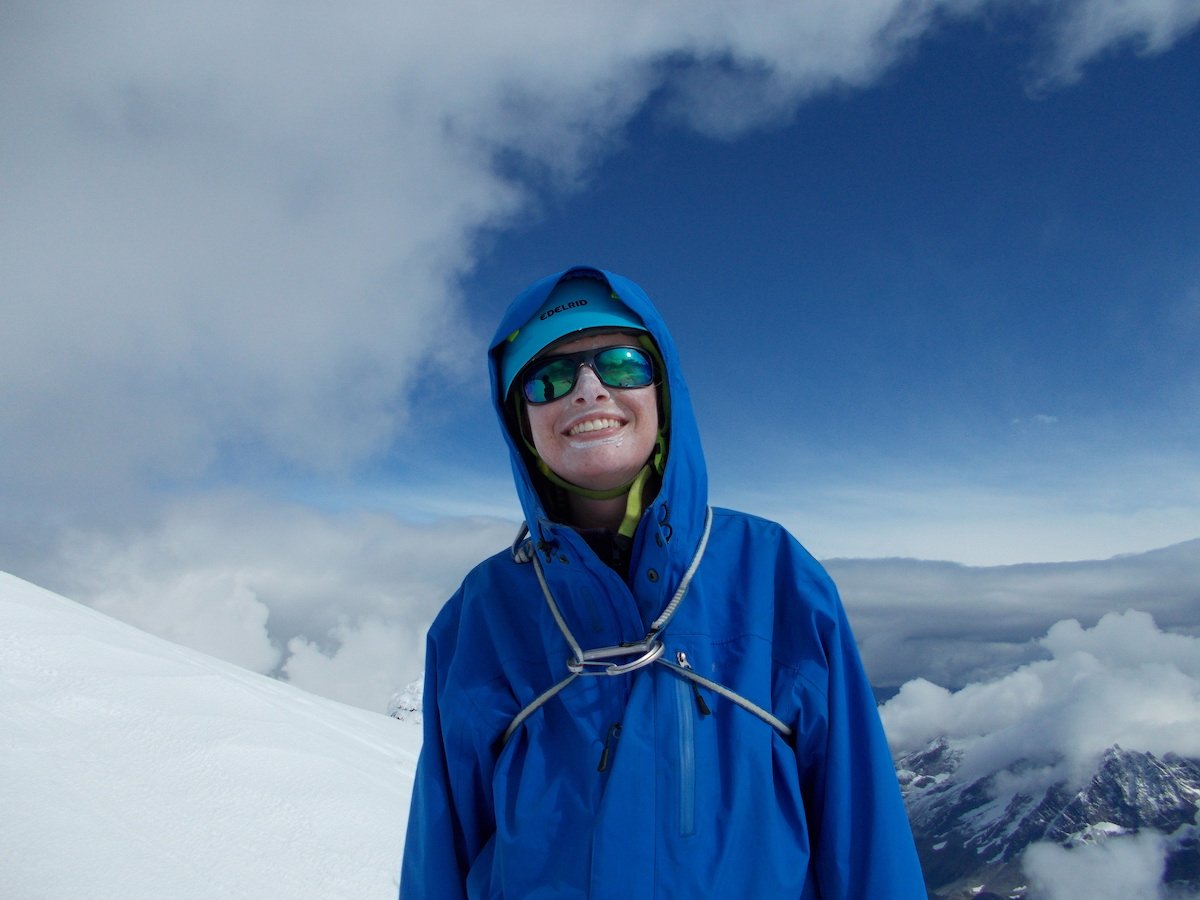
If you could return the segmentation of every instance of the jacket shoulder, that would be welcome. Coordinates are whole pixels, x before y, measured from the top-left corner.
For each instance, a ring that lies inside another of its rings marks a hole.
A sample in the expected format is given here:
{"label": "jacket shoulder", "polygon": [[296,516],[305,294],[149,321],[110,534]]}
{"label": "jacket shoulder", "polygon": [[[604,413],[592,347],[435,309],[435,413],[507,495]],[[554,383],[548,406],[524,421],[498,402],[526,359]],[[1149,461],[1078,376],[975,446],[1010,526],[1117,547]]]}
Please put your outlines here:
{"label": "jacket shoulder", "polygon": [[825,569],[793,535],[782,524],[763,517],[732,509],[713,507],[713,529],[727,540],[740,540],[744,553],[758,564],[771,557],[781,560],[786,559],[791,573],[801,581],[826,592],[836,593],[831,579]]}
{"label": "jacket shoulder", "polygon": [[824,662],[830,655],[829,647],[842,641],[846,618],[836,586],[823,567],[781,524],[764,518],[732,510],[714,510],[713,527],[710,543],[714,566],[709,572],[718,598],[737,597],[737,604],[717,603],[719,617],[727,634],[753,634],[770,644],[770,652],[777,665],[805,674],[815,685],[825,684]]}
{"label": "jacket shoulder", "polygon": [[488,604],[494,605],[496,599],[525,586],[525,579],[534,579],[530,566],[514,561],[512,549],[504,549],[476,564],[464,577],[459,587],[443,606],[430,627],[430,636],[435,637],[457,631],[462,621],[476,619]]}

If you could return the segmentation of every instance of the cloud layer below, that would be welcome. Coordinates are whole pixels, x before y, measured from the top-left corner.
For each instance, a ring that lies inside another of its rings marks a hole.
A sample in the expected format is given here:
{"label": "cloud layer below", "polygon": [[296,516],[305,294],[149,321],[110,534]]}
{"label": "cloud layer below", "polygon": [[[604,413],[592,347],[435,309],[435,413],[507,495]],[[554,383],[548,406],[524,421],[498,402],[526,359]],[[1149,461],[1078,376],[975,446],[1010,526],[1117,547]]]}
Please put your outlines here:
{"label": "cloud layer below", "polygon": [[1036,642],[1051,658],[1032,662],[991,680],[974,682],[952,692],[922,677],[908,682],[881,709],[891,743],[896,750],[915,750],[941,735],[961,743],[967,751],[957,775],[965,782],[1025,760],[1038,764],[1019,775],[1044,784],[1064,779],[1072,784],[1091,774],[1102,752],[1116,744],[1127,750],[1200,758],[1200,638],[1161,631],[1150,614],[1133,611],[1105,614],[1093,628],[1084,628],[1074,619],[1057,622]]}
{"label": "cloud layer below", "polygon": [[[261,672],[280,675],[308,690],[370,709],[382,710],[392,693],[421,674],[424,634],[434,616],[472,565],[511,544],[517,523],[500,518],[443,519],[413,524],[384,513],[320,513],[296,504],[266,503],[259,497],[228,493],[177,505],[151,524],[118,532],[75,531],[46,568],[53,588],[150,632]],[[1195,636],[1200,540],[1149,553],[1092,562],[982,568],[912,560],[834,560],[827,565],[842,594],[872,682],[894,687],[919,678],[954,689],[989,680],[1029,663],[1043,664],[1061,645],[1037,638],[1061,620],[1074,618],[1091,628],[1110,610],[1139,609],[1153,615],[1160,627]]]}
{"label": "cloud layer below", "polygon": [[1163,629],[1199,636],[1195,613],[1200,597],[1196,574],[1200,569],[1200,539],[1149,552],[1094,561],[985,567],[904,559],[833,560],[826,563],[842,594],[874,684],[895,686],[920,676],[955,689],[1046,657],[1054,649],[1048,642],[1030,642],[1062,619],[1076,619],[1091,627],[1108,612],[1136,609],[1152,615]]}
{"label": "cloud layer below", "polygon": [[298,505],[266,504],[260,498],[226,494],[178,506],[152,526],[115,535],[103,532],[74,533],[54,563],[59,581],[85,603],[144,630],[264,674],[274,674],[315,693],[382,713],[391,694],[422,674],[425,630],[471,566],[512,542],[515,525],[493,519],[462,519],[447,523],[412,525],[381,514],[353,513],[322,515]]}

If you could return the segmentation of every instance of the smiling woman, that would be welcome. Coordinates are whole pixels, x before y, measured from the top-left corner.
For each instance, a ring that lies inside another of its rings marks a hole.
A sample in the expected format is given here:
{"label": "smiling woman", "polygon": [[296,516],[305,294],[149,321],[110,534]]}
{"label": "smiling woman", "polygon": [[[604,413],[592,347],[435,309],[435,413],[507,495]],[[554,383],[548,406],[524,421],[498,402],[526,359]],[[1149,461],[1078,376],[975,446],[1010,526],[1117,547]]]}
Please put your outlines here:
{"label": "smiling woman", "polygon": [[580,267],[539,280],[512,302],[492,344],[493,399],[504,429],[526,522],[513,547],[474,568],[428,632],[424,697],[424,743],[415,783],[400,892],[403,898],[589,897],[646,900],[660,897],[923,898],[926,893],[878,714],[835,588],[819,565],[777,523],[708,506],[704,461],[690,400],[670,333],[640,286],[613,273]]}
{"label": "smiling woman", "polygon": [[666,439],[660,412],[667,405],[658,396],[664,388],[659,377],[661,354],[641,319],[620,301],[607,283],[578,269],[573,276],[560,280],[534,315],[504,341],[501,362],[503,401],[511,433],[518,436],[528,463],[544,480],[540,492],[555,517],[587,530],[596,550],[622,573],[647,486],[660,475]]}
{"label": "smiling woman", "polygon": [[[590,491],[607,492],[627,487],[648,462],[659,431],[658,405],[652,381],[626,387],[608,384],[592,353],[592,363],[581,362],[572,374],[574,382],[570,392],[548,402],[527,406],[529,430],[537,454],[555,474],[567,482]],[[628,334],[607,331],[557,343],[548,351],[552,365],[566,354],[573,356],[579,351],[623,350],[615,345],[630,341]],[[596,504],[611,500],[572,493],[572,509],[577,518],[584,515],[596,522]],[[544,368],[537,359],[528,378],[537,379]],[[646,372],[652,377],[653,368],[643,350],[629,350],[644,354]],[[606,523],[615,530],[622,520],[619,514],[615,522],[605,516]]]}

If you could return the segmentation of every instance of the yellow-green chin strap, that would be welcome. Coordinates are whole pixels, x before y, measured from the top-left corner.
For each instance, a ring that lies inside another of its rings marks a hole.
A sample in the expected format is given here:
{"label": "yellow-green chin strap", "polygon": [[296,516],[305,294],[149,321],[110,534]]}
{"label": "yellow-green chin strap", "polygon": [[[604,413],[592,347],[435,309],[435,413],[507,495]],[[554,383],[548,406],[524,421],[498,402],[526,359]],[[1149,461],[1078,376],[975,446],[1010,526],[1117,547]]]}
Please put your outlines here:
{"label": "yellow-green chin strap", "polygon": [[643,509],[643,489],[652,472],[652,463],[647,463],[631,481],[617,487],[603,490],[596,490],[584,488],[566,481],[551,470],[539,457],[536,461],[538,469],[548,480],[567,491],[576,495],[590,499],[599,500],[613,499],[625,493],[627,499],[625,514],[617,533],[631,538],[635,532]]}

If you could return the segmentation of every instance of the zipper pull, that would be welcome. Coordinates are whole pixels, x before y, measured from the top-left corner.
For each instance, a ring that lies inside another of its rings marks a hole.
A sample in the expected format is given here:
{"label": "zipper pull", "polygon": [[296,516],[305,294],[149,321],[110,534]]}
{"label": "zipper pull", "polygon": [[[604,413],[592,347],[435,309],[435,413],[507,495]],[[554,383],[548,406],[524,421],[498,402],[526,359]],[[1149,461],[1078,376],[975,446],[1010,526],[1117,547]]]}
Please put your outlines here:
{"label": "zipper pull", "polygon": [[698,684],[693,682],[693,690],[698,709],[702,716],[706,716],[711,715],[711,711],[700,692]]}
{"label": "zipper pull", "polygon": [[608,731],[607,735],[597,769],[598,772],[604,772],[608,766],[613,745],[620,735],[621,727],[621,723],[617,722],[612,725]]}
{"label": "zipper pull", "polygon": [[[699,713],[703,716],[711,715],[711,710],[705,701],[699,690],[699,685],[696,681],[691,681],[694,696]],[[685,651],[681,650],[677,652],[677,660],[680,668],[693,671]]]}

